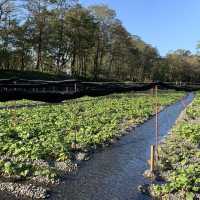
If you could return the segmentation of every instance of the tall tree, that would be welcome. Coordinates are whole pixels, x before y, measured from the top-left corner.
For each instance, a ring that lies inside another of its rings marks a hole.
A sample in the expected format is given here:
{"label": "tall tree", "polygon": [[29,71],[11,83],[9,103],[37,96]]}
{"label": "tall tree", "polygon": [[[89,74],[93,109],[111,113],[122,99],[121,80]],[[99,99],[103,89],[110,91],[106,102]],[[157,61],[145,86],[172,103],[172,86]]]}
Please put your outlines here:
{"label": "tall tree", "polygon": [[50,14],[48,10],[49,2],[48,0],[28,0],[27,7],[29,13],[28,24],[29,22],[30,33],[32,37],[32,46],[33,46],[36,53],[36,70],[43,70],[43,66],[44,62],[43,61],[43,57],[45,54],[46,43],[48,39],[48,31],[47,27],[49,14]]}

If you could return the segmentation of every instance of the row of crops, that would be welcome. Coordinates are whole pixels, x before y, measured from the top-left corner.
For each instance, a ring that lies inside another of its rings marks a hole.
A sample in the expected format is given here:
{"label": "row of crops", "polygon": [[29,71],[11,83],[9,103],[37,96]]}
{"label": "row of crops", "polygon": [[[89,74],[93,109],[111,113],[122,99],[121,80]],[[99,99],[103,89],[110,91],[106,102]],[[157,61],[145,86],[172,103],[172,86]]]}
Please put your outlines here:
{"label": "row of crops", "polygon": [[[15,110],[10,110],[6,109],[0,110],[0,172],[3,177],[15,177],[28,180],[34,177],[45,177],[51,180],[56,180],[60,172],[56,167],[55,162],[61,162],[70,164],[75,151],[81,152],[87,149],[95,148],[109,142],[114,138],[121,136],[123,132],[128,126],[141,123],[152,115],[155,111],[155,97],[149,93],[143,94],[128,93],[130,94],[119,94],[95,98],[85,97],[78,100],[74,100],[58,105],[54,105],[38,106],[30,108],[23,108]],[[167,105],[175,102],[183,97],[185,93],[179,92],[163,92],[158,94],[158,99],[160,108]]]}
{"label": "row of crops", "polygon": [[152,195],[157,198],[166,200],[171,199],[191,200],[196,199],[200,199],[200,141],[200,93],[197,93],[194,102],[186,110],[185,114],[184,119],[177,123],[177,125],[173,128],[172,132],[165,142],[161,145],[159,151],[160,159],[158,164],[158,168],[161,176],[165,181],[165,183],[161,185],[153,185],[151,188]]}

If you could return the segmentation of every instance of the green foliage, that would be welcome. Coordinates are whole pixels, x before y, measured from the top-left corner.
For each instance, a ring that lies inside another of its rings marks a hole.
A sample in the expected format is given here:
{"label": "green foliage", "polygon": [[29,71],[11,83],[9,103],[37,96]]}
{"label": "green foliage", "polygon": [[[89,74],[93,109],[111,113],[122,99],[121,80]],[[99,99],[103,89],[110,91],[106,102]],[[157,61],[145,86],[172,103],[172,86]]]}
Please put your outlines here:
{"label": "green foliage", "polygon": [[198,124],[189,123],[185,122],[187,123],[181,123],[178,127],[178,128],[174,130],[175,132],[181,136],[183,136],[190,140],[194,143],[199,144],[200,140],[200,125]]}
{"label": "green foliage", "polygon": [[[45,0],[30,0],[24,1],[23,9],[19,10],[21,8],[15,5],[15,1],[7,0],[2,2],[4,6],[1,5],[0,19],[0,55],[1,59],[0,66],[0,70],[12,70],[46,72],[64,72],[68,71],[70,75],[80,78],[91,79],[96,79],[127,80],[142,81],[151,79],[151,71],[160,55],[155,48],[141,40],[139,37],[131,35],[116,16],[115,11],[109,8],[105,5],[97,5],[86,8],[79,4],[77,0],[61,0],[53,0],[49,1]],[[11,73],[9,78],[15,75]],[[21,15],[24,16],[22,20]],[[30,17],[24,18],[26,16]]]}
{"label": "green foliage", "polygon": [[200,105],[199,107],[200,103],[200,93],[197,93],[197,95],[195,99],[192,104],[193,105],[189,107],[186,112],[187,113],[187,117],[190,119],[196,119],[200,118]]}
{"label": "green foliage", "polygon": [[187,194],[188,198],[193,196],[193,193],[197,193],[200,192],[200,166],[197,164],[193,164],[195,165],[190,165],[186,167],[188,168],[181,168],[176,170],[171,173],[168,179],[169,182],[165,184],[160,186],[161,185],[154,186],[154,191],[155,189],[156,194],[161,195],[161,196],[166,194],[179,192],[180,191],[184,191],[188,192]]}
{"label": "green foliage", "polygon": [[[29,109],[25,108],[16,110],[15,127],[13,124],[13,110],[0,110],[0,149],[1,155],[18,158],[22,161],[22,166],[18,163],[14,163],[9,161],[6,165],[2,165],[1,169],[8,174],[13,174],[18,173],[25,176],[33,174],[37,171],[34,167],[23,165],[24,161],[29,159],[34,160],[42,159],[43,160],[52,160],[65,161],[69,159],[72,148],[72,143],[76,142],[77,146],[82,149],[99,145],[109,141],[113,138],[121,135],[121,131],[131,125],[140,123],[149,118],[155,112],[155,97],[148,94],[140,94],[131,93],[127,94],[120,94],[103,97],[94,98],[84,97],[79,101],[75,100],[67,102],[65,104],[31,108]],[[164,106],[173,103],[182,97],[184,93],[177,93],[169,92],[158,95],[160,106]],[[52,173],[43,170],[39,170],[42,175],[52,176]]]}
{"label": "green foliage", "polygon": [[19,162],[7,161],[0,160],[0,171],[8,175],[13,175],[17,174],[23,177],[27,177],[29,174],[30,176],[30,174],[33,169],[32,165],[30,164],[23,163]]}
{"label": "green foliage", "polygon": [[200,108],[200,93],[197,93],[194,101],[191,106],[188,107],[186,111],[186,116],[184,121],[180,122],[175,127],[172,131],[173,134],[169,137],[165,143],[161,145],[159,152],[160,152],[160,159],[158,164],[161,174],[163,174],[166,179],[167,183],[160,185],[153,185],[152,190],[154,195],[162,199],[169,199],[169,194],[183,195],[180,199],[191,200],[196,199],[196,194],[200,194],[200,152],[199,148],[200,134],[200,126],[198,122],[199,116],[198,111]]}
{"label": "green foliage", "polygon": [[0,160],[0,173],[2,173],[6,175],[12,176],[17,175],[24,178],[32,176],[42,176],[47,177],[50,179],[54,179],[56,178],[56,174],[54,169],[52,168],[36,166],[29,163],[23,162],[22,160],[16,161],[10,161]]}
{"label": "green foliage", "polygon": [[[0,66],[0,70],[11,70],[7,77],[10,78],[14,76],[13,71],[31,71],[56,73],[61,72],[68,72],[68,75],[78,78],[90,80],[114,80],[147,81],[151,80],[170,81],[177,81],[198,82],[200,76],[199,65],[200,67],[199,54],[193,54],[187,50],[181,49],[171,52],[164,57],[160,56],[156,48],[146,43],[138,36],[129,33],[122,23],[117,17],[117,13],[105,5],[96,5],[85,7],[80,4],[78,0],[29,0],[23,1],[23,9],[12,0],[1,0],[0,7]],[[38,79],[40,74],[38,72],[38,77],[29,73],[29,79]]]}

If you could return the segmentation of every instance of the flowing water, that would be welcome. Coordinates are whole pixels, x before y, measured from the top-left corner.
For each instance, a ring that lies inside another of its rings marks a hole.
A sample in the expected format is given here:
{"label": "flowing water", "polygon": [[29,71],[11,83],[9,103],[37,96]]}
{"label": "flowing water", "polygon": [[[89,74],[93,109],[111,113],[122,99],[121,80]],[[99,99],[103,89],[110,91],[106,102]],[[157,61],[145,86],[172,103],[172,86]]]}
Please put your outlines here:
{"label": "flowing water", "polygon": [[[77,174],[66,178],[64,182],[52,192],[51,200],[147,200],[151,198],[140,193],[137,189],[140,184],[148,183],[148,180],[144,178],[142,174],[148,167],[147,160],[149,159],[150,151],[150,145],[155,143],[155,117],[154,117],[133,130],[129,135],[122,137],[120,141],[112,146],[94,154],[92,159],[83,163]],[[194,94],[190,93],[189,95],[177,103],[167,107],[163,111],[159,113],[159,127],[160,141],[166,135],[172,127],[182,111],[194,98]]]}

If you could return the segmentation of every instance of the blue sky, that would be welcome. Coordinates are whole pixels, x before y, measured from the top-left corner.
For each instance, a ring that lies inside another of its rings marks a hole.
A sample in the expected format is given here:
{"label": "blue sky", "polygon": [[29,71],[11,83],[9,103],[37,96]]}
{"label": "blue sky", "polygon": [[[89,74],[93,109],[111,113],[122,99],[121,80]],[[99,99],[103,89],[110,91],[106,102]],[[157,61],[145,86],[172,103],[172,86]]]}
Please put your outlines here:
{"label": "blue sky", "polygon": [[182,48],[190,50],[193,52],[196,52],[196,46],[198,41],[200,41],[200,0],[79,0],[84,5],[101,4],[101,3],[109,5],[112,8],[116,10],[118,17],[123,23],[127,29],[131,34],[135,34],[139,36],[146,42],[152,45],[158,49],[161,55],[165,55],[168,51],[177,49]]}

